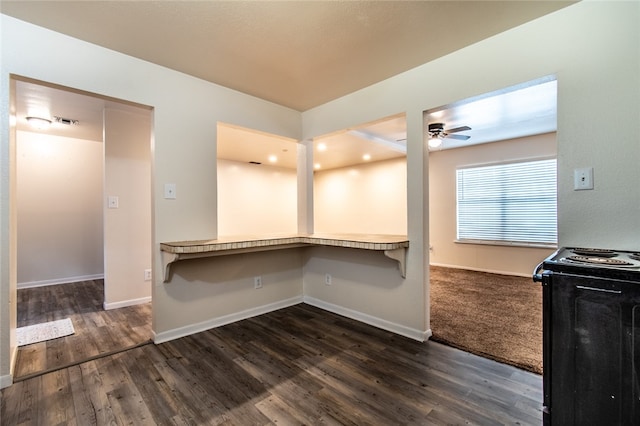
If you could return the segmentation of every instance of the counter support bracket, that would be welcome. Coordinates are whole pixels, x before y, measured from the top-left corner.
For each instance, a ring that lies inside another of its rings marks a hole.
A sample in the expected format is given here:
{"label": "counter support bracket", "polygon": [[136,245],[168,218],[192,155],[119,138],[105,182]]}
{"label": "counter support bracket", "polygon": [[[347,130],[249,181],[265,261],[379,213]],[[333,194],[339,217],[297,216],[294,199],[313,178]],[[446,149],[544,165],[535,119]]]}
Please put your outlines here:
{"label": "counter support bracket", "polygon": [[180,258],[179,254],[166,252],[165,251],[161,251],[163,278],[163,282],[168,282],[170,273],[170,264],[174,262],[179,260]]}
{"label": "counter support bracket", "polygon": [[406,278],[406,247],[402,247],[398,248],[384,251],[384,255],[389,258],[398,262],[398,265],[402,278]]}

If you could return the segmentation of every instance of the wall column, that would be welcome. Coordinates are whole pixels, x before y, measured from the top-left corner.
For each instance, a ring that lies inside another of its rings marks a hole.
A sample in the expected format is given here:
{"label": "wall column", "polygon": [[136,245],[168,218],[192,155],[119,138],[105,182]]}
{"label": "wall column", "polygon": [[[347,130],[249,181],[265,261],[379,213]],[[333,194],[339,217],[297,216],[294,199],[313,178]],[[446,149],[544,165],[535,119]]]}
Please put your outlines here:
{"label": "wall column", "polygon": [[298,234],[312,234],[314,230],[313,176],[314,167],[313,166],[313,140],[305,140],[297,143],[297,209],[298,213],[297,230]]}
{"label": "wall column", "polygon": [[414,303],[421,303],[422,307],[415,308],[421,310],[422,320],[422,328],[425,332],[425,339],[431,336],[429,316],[429,291],[428,278],[429,274],[428,261],[429,231],[428,202],[428,150],[424,141],[423,132],[423,112],[415,109],[407,112],[406,118],[407,122],[407,195],[407,224],[410,246],[407,255],[407,279],[414,287],[412,291],[415,297]]}

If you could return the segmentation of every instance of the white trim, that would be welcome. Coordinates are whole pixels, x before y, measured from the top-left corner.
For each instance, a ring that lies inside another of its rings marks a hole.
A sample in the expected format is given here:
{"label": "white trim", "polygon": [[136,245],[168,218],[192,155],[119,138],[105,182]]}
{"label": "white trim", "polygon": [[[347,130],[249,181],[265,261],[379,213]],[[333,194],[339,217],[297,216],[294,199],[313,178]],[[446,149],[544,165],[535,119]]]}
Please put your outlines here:
{"label": "white trim", "polygon": [[[10,365],[10,371],[12,375],[15,370],[16,363],[19,350],[19,346],[16,344],[12,349]],[[12,331],[12,336],[14,333],[14,331]],[[15,338],[17,343],[17,336]]]}
{"label": "white trim", "polygon": [[350,318],[378,328],[422,342],[428,339],[431,335],[431,330],[419,330],[395,323],[357,311],[353,310],[337,305],[332,304],[309,296],[304,296],[304,302],[312,306]]}
{"label": "white trim", "polygon": [[[13,383],[13,374],[8,375],[0,376],[0,389],[2,389],[11,386]],[[10,359],[11,359],[10,364],[10,372],[14,373],[14,369],[16,364],[18,352],[18,347],[17,345],[12,348]]]}
{"label": "white trim", "polygon": [[431,336],[432,338],[432,331],[429,327],[423,334],[423,341],[426,341],[430,339]]}
{"label": "white trim", "polygon": [[104,279],[104,274],[97,274],[91,275],[80,276],[61,278],[46,280],[17,283],[17,287],[18,289],[38,287],[53,285],[72,283],[93,280]]}
{"label": "white trim", "polygon": [[453,243],[460,244],[483,245],[498,246],[519,247],[530,248],[553,249],[557,249],[558,247],[557,243],[524,242],[508,241],[491,240],[473,239],[455,239]]}
{"label": "white trim", "polygon": [[430,266],[442,267],[465,270],[473,271],[490,273],[502,275],[514,276],[531,278],[533,274],[510,272],[493,270],[480,268],[476,268],[464,266],[454,265],[435,263],[430,263]]}
{"label": "white trim", "polygon": [[12,385],[13,383],[13,379],[12,375],[3,375],[5,376],[0,376],[0,389],[3,389]]}
{"label": "white trim", "polygon": [[142,304],[150,302],[152,300],[151,296],[143,297],[144,298],[133,299],[117,302],[108,303],[106,302],[103,303],[103,307],[105,310],[109,310]]}
{"label": "white trim", "polygon": [[297,296],[292,298],[261,306],[201,322],[158,333],[153,332],[153,339],[156,344],[162,343],[218,327],[274,311],[301,303],[303,302],[302,296]]}

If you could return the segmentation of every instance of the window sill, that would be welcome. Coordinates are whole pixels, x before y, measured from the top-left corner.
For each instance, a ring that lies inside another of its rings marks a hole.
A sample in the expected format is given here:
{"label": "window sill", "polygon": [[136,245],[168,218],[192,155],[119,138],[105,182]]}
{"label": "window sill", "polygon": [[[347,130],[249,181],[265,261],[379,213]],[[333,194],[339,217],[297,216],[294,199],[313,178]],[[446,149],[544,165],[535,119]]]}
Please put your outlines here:
{"label": "window sill", "polygon": [[545,243],[538,243],[516,242],[504,241],[482,240],[462,240],[456,239],[453,243],[462,244],[487,245],[496,246],[518,247],[529,248],[556,249],[558,248],[557,244]]}

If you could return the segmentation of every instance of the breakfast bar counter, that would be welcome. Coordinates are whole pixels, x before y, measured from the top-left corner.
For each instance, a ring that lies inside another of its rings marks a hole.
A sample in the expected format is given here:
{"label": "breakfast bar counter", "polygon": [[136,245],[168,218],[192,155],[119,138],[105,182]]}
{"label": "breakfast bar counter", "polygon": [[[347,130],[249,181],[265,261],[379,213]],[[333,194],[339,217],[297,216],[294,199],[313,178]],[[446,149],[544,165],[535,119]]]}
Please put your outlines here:
{"label": "breakfast bar counter", "polygon": [[395,235],[377,234],[373,235],[355,234],[295,234],[291,235],[263,236],[229,236],[211,240],[200,240],[160,243],[163,268],[163,281],[168,283],[170,276],[170,266],[175,262],[182,260],[206,257],[292,248],[310,246],[328,246],[379,251],[383,252],[385,256],[398,262],[400,272],[403,278],[406,276],[406,250],[409,246],[409,241],[407,235]]}

